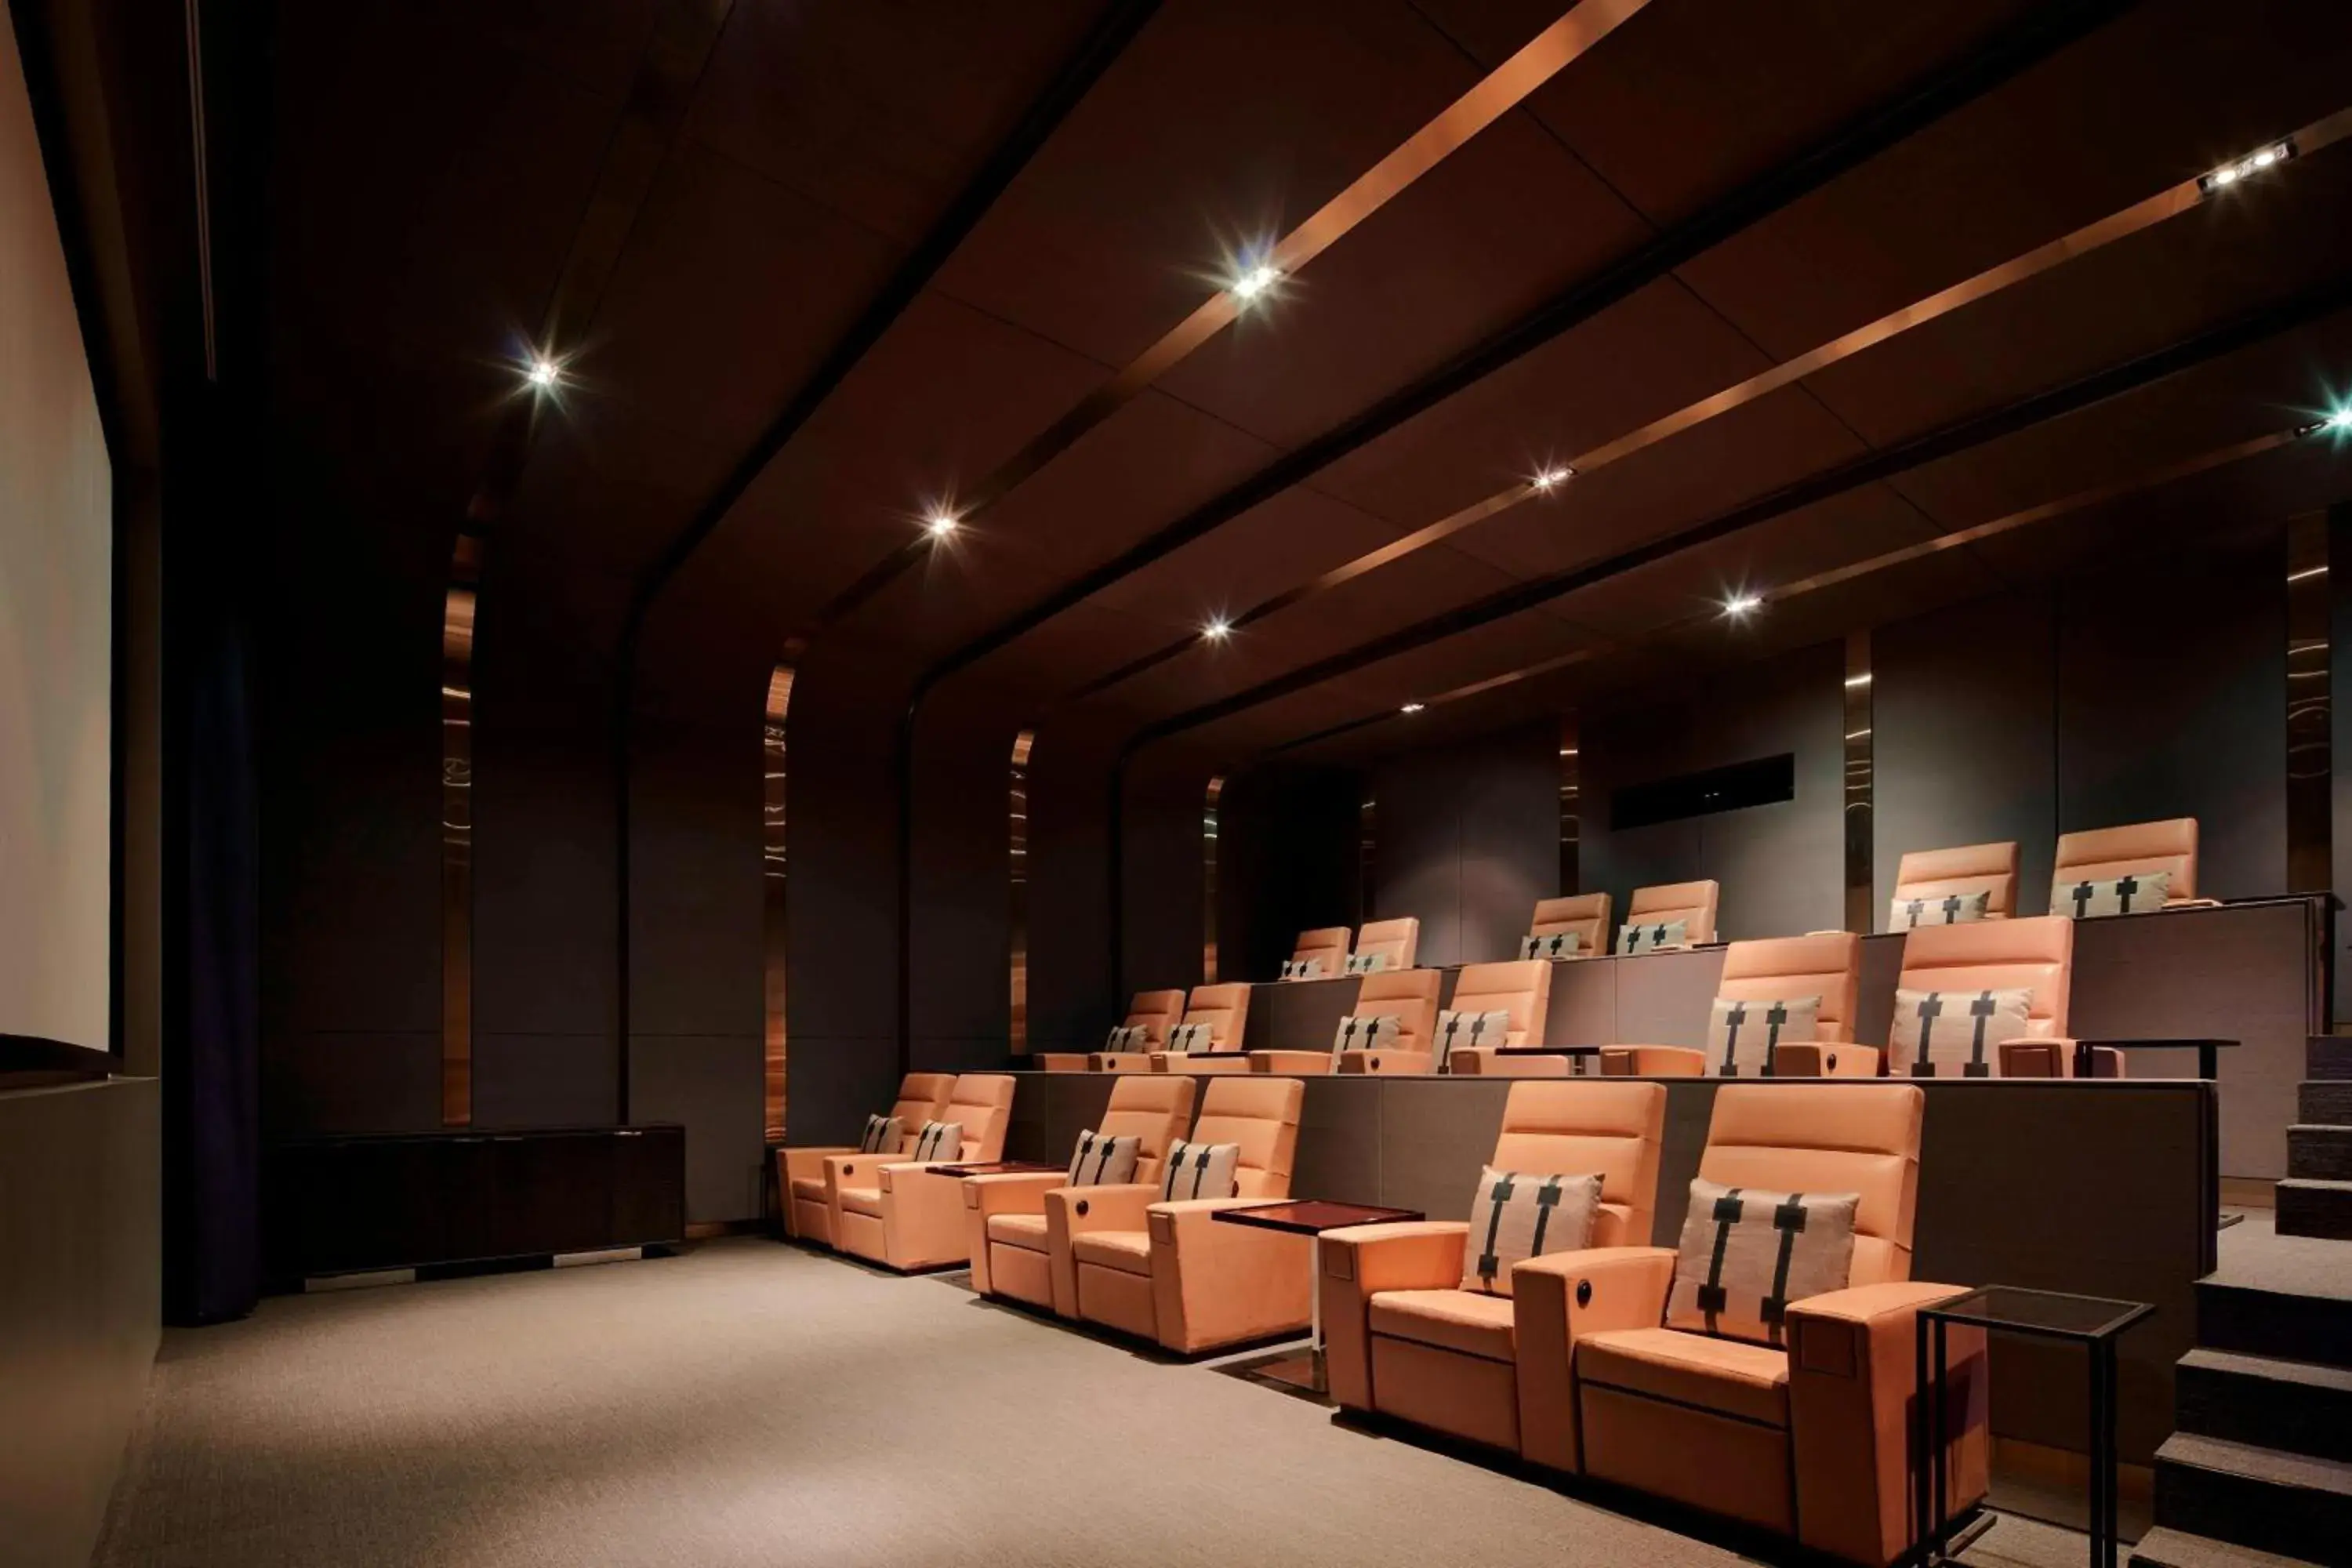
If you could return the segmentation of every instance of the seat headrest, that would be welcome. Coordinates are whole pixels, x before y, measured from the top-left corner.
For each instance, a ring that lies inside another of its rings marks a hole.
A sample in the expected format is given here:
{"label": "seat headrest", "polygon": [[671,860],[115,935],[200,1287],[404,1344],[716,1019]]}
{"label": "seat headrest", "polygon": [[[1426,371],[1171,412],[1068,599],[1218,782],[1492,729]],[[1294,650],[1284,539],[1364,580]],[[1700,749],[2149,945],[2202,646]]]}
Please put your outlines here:
{"label": "seat headrest", "polygon": [[1417,955],[1419,923],[1417,917],[1402,917],[1367,923],[1357,933],[1354,951],[1357,954],[1381,953],[1386,955],[1391,967],[1410,967]]}
{"label": "seat headrest", "polygon": [[1900,859],[1894,895],[1897,899],[1927,898],[1982,891],[1987,894],[1986,915],[2006,917],[2014,914],[2020,848],[2015,840],[1906,853]]}
{"label": "seat headrest", "polygon": [[1367,1004],[1387,1000],[1428,1000],[1433,1003],[1439,994],[1443,978],[1441,971],[1434,969],[1407,968],[1377,971],[1361,977],[1355,1011],[1360,1014],[1368,1011]]}
{"label": "seat headrest", "polygon": [[[1852,1023],[1857,1002],[1861,951],[1861,937],[1847,931],[1825,931],[1793,937],[1737,941],[1727,949],[1718,994],[1751,1001],[1790,998],[1817,994],[1822,999],[1818,1018],[1822,1024],[1843,1026]],[[1834,1039],[1846,1037],[1833,1033],[1821,1037]]]}
{"label": "seat headrest", "polygon": [[2196,897],[2195,881],[2198,856],[2198,820],[2187,817],[2063,834],[2057,844],[2053,878],[2065,880],[2101,880],[2129,874],[2163,870],[2171,874],[2168,898],[2178,900]]}
{"label": "seat headrest", "polygon": [[1719,888],[1714,879],[1635,888],[1628,910],[1629,922],[1639,924],[1666,923],[1678,919],[1685,922],[1687,938],[1694,945],[1716,942]]}
{"label": "seat headrest", "polygon": [[[1009,1109],[1018,1080],[1013,1074],[962,1074],[956,1078],[948,1103],[950,1110],[960,1108],[991,1110]],[[944,1121],[956,1120],[951,1114],[940,1118]]]}

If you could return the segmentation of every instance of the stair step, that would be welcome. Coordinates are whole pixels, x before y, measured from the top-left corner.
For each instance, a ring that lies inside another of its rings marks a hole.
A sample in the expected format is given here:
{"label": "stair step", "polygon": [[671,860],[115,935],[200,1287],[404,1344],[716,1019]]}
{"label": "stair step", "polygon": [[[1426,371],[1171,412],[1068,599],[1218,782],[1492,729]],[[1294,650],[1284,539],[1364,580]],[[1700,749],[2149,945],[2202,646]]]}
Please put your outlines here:
{"label": "stair step", "polygon": [[2352,1240],[2352,1181],[2336,1181],[2305,1178],[2288,1178],[2278,1183],[2275,1189],[2276,1212],[2275,1229],[2280,1236]]}
{"label": "stair step", "polygon": [[2177,1368],[2176,1405],[2179,1428],[2185,1432],[2339,1461],[2352,1461],[2352,1370],[2200,1347],[2181,1357]]}
{"label": "stair step", "polygon": [[2352,1563],[2352,1464],[2266,1448],[2185,1432],[2175,1432],[2156,1452],[2155,1523],[2158,1526],[2325,1564]]}
{"label": "stair step", "polygon": [[2330,1036],[2307,1037],[2306,1052],[2307,1078],[2316,1080],[2352,1080],[2352,1037]]}
{"label": "stair step", "polygon": [[2299,1084],[2297,1121],[2304,1124],[2352,1125],[2352,1080],[2328,1079],[2305,1079]]}
{"label": "stair step", "polygon": [[2132,1551],[2129,1561],[2132,1568],[2311,1568],[2306,1562],[2163,1527],[2149,1530]]}
{"label": "stair step", "polygon": [[2294,1177],[2332,1180],[2352,1180],[2352,1126],[2294,1124],[2288,1128],[2288,1174]]}

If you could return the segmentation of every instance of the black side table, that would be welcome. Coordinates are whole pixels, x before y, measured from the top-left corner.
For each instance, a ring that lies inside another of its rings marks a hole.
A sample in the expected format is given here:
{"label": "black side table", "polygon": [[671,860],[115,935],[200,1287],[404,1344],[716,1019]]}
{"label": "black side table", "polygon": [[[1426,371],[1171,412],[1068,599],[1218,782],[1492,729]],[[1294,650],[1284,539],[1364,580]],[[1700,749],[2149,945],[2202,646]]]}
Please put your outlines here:
{"label": "black side table", "polygon": [[1915,1515],[1921,1521],[1922,1564],[1948,1562],[1942,1552],[1950,1534],[1942,1445],[1947,1429],[1947,1327],[1951,1324],[2081,1343],[2086,1347],[2089,1376],[2090,1568],[2115,1568],[2116,1557],[2116,1341],[2125,1331],[2154,1313],[2150,1304],[1992,1284],[1919,1310],[1916,1321],[1915,1451],[1921,1460],[1915,1480]]}

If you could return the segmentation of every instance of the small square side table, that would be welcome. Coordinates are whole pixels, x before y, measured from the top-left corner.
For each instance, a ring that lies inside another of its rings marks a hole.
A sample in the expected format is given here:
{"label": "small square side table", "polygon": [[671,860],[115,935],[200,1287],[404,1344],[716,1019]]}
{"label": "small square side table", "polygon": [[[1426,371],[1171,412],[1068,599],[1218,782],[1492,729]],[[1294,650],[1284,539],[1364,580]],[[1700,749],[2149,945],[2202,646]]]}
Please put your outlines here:
{"label": "small square side table", "polygon": [[1213,1220],[1307,1236],[1310,1238],[1310,1342],[1307,1374],[1303,1385],[1318,1394],[1328,1392],[1320,1306],[1320,1239],[1323,1232],[1369,1224],[1420,1221],[1426,1217],[1423,1211],[1315,1199],[1276,1201],[1213,1212]]}

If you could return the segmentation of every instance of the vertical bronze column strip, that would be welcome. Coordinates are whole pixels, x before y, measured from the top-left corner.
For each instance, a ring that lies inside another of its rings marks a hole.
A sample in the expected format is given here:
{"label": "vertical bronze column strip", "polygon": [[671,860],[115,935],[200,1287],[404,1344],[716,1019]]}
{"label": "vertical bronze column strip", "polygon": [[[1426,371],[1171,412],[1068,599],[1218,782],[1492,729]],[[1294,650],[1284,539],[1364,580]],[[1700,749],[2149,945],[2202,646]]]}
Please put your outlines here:
{"label": "vertical bronze column strip", "polygon": [[1028,806],[1027,773],[1034,735],[1034,730],[1024,729],[1017,733],[1011,753],[1008,805],[1010,959],[1009,963],[1010,1042],[1014,1056],[1025,1056],[1029,1051],[1027,987],[1028,925],[1027,894]]}
{"label": "vertical bronze column strip", "polygon": [[442,981],[441,1119],[444,1126],[468,1126],[472,1120],[471,1064],[472,847],[471,665],[482,543],[479,535],[460,532],[454,550],[450,586],[446,596],[441,690],[442,760]]}
{"label": "vertical bronze column strip", "polygon": [[1361,926],[1376,919],[1377,794],[1367,778],[1359,812],[1359,875],[1358,925]]}
{"label": "vertical bronze column strip", "polygon": [[788,915],[788,710],[795,676],[793,666],[779,663],[772,671],[766,696],[763,730],[762,826],[763,1092],[765,1137],[771,1143],[782,1143],[786,1131]]}
{"label": "vertical bronze column strip", "polygon": [[2324,510],[2291,517],[2286,527],[2286,790],[2287,888],[2295,891],[2326,891],[2333,884],[2331,629],[2329,517]]}
{"label": "vertical bronze column strip", "polygon": [[[1219,802],[1225,779],[1221,775],[1211,778],[1206,786],[1202,826],[1203,885],[1203,920],[1202,984],[1219,983],[1218,901],[1219,896],[1218,868]],[[1118,845],[1114,841],[1113,856],[1121,853]]]}
{"label": "vertical bronze column strip", "polygon": [[1874,681],[1870,632],[1864,628],[1846,635],[1843,695],[1843,929],[1864,935],[1873,931],[1874,886]]}
{"label": "vertical bronze column strip", "polygon": [[1577,716],[1571,713],[1561,716],[1559,739],[1559,895],[1567,896],[1580,892],[1580,730]]}

